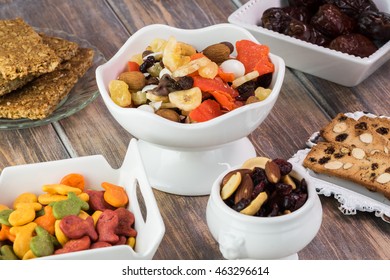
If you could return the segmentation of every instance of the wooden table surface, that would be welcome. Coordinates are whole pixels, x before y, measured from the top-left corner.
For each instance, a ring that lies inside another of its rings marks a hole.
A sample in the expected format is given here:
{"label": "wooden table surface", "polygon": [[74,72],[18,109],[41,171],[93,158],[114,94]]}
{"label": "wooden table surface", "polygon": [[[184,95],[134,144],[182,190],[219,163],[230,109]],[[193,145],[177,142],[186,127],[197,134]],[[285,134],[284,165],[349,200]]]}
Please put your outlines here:
{"label": "wooden table surface", "polygon": [[[99,0],[95,1],[61,0],[0,0],[0,19],[20,17],[32,26],[62,30],[87,40],[101,51],[108,61],[128,38],[139,29],[150,24],[159,23],[187,29],[204,27],[215,24],[227,22],[227,17],[246,1],[234,0],[211,1],[203,0]],[[390,115],[390,60],[358,86],[350,89],[287,67],[283,86],[278,101],[268,117],[249,137],[255,147],[257,154],[272,157],[290,158],[297,150],[305,148],[305,140],[339,112],[367,111],[375,114]],[[120,167],[130,140],[132,136],[117,123],[110,114],[99,96],[95,101],[79,112],[58,122],[38,127],[18,130],[1,130],[0,135],[0,170],[8,166],[49,161],[88,155],[102,154],[114,168]],[[359,212],[355,215],[346,216],[338,209],[339,203],[332,197],[320,196],[323,208],[323,222],[318,234],[310,244],[299,252],[300,259],[390,259],[390,224],[383,221],[373,213]],[[223,259],[218,246],[208,230],[205,218],[205,212],[208,196],[190,197],[175,196],[154,189],[154,193],[166,226],[166,232],[161,244],[154,257],[156,259]]]}

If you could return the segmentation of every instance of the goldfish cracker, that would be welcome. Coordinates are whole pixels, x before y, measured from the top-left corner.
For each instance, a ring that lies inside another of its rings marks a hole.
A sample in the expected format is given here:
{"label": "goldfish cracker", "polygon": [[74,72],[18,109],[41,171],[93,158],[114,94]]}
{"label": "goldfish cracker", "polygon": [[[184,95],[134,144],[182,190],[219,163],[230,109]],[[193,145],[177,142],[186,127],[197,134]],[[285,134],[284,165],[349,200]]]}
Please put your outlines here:
{"label": "goldfish cracker", "polygon": [[13,251],[13,250],[11,245],[2,245],[0,249],[0,260],[17,260],[19,259]]}
{"label": "goldfish cracker", "polygon": [[113,244],[117,243],[119,241],[119,237],[115,232],[119,222],[119,220],[118,216],[116,212],[112,210],[105,210],[101,215],[98,220],[96,225],[96,229],[98,233],[98,241],[109,242],[107,243]]}
{"label": "goldfish cracker", "polygon": [[97,240],[98,236],[98,235],[95,229],[94,222],[92,218],[93,217],[89,217],[85,220],[75,215],[70,215],[65,217],[64,217],[59,224],[60,229],[61,229],[65,236],[69,239],[78,239],[84,236],[87,236],[93,241]]}
{"label": "goldfish cracker", "polygon": [[32,251],[33,250],[28,250],[24,255],[22,259],[23,260],[35,259],[36,257]]}
{"label": "goldfish cracker", "polygon": [[65,185],[72,187],[78,188],[82,191],[84,190],[85,184],[85,180],[83,175],[76,173],[71,173],[69,174],[68,174],[61,179],[60,184]]}
{"label": "goldfish cracker", "polygon": [[17,208],[17,204],[22,203],[33,203],[38,201],[37,198],[37,197],[34,193],[30,193],[26,192],[21,194],[14,200],[13,204],[13,208],[15,209]]}
{"label": "goldfish cracker", "polygon": [[42,207],[42,205],[36,202],[20,202],[16,204],[15,204],[17,208],[11,213],[10,214],[8,219],[9,223],[13,226],[21,226],[27,224],[31,222],[35,219],[36,215],[36,211],[39,211]]}
{"label": "goldfish cracker", "polygon": [[136,237],[137,233],[132,227],[133,224],[135,220],[134,215],[132,212],[125,208],[119,208],[115,210],[115,211],[118,216],[118,224],[114,232],[118,235],[122,235],[128,237],[132,237],[130,236]]}
{"label": "goldfish cracker", "polygon": [[77,195],[81,193],[82,191],[82,190],[78,188],[65,185],[61,184],[49,184],[42,186],[42,190],[45,192],[49,193],[54,194],[66,195],[71,192],[75,193]]}
{"label": "goldfish cracker", "polygon": [[32,222],[22,226],[15,226],[10,229],[10,233],[16,236],[13,245],[13,250],[16,255],[17,255],[21,260],[26,253],[26,252],[30,250],[29,244],[33,236],[34,231],[37,224],[33,222]]}
{"label": "goldfish cracker", "polygon": [[85,236],[79,239],[75,239],[69,240],[67,243],[66,242],[62,248],[56,250],[54,253],[57,254],[67,253],[80,251],[89,249],[91,244],[90,239],[88,236]]}
{"label": "goldfish cracker", "polygon": [[127,240],[126,244],[129,246],[134,249],[135,247],[136,238],[134,237],[129,237]]}
{"label": "goldfish cracker", "polygon": [[0,204],[0,211],[4,210],[9,209],[9,207],[3,204]]}
{"label": "goldfish cracker", "polygon": [[96,226],[96,224],[99,218],[102,213],[102,211],[98,210],[97,210],[90,216],[92,217],[94,221],[94,225]]}
{"label": "goldfish cracker", "polygon": [[81,210],[78,216],[79,217],[83,219],[84,220],[88,218],[89,217],[91,216],[86,212],[82,210]]}
{"label": "goldfish cracker", "polygon": [[3,225],[11,226],[11,224],[9,222],[9,218],[10,214],[15,210],[12,209],[5,209],[0,211],[0,224]]}
{"label": "goldfish cracker", "polygon": [[2,226],[1,224],[0,235],[0,241],[4,241],[8,240],[14,243],[15,237],[16,236],[10,233],[10,228],[12,227],[3,224]]}
{"label": "goldfish cracker", "polygon": [[53,254],[55,249],[52,236],[43,228],[39,226],[35,227],[36,236],[32,237],[31,241],[30,242],[30,249],[32,252],[34,256],[39,257],[48,256]]}
{"label": "goldfish cracker", "polygon": [[107,203],[104,199],[104,191],[98,190],[86,190],[86,192],[89,196],[89,200],[88,202],[91,209],[91,210],[100,211],[104,211],[105,209],[109,209],[113,210],[116,208],[111,205]]}
{"label": "goldfish cracker", "polygon": [[104,196],[104,200],[109,204],[115,207],[124,207],[127,205],[128,201],[128,197],[124,188],[107,182],[104,182],[100,185],[105,189]]}
{"label": "goldfish cracker", "polygon": [[37,217],[34,221],[35,223],[43,228],[47,231],[52,235],[56,234],[55,233],[55,223],[56,219],[53,214],[51,206],[48,205],[44,207],[44,214],[41,216]]}
{"label": "goldfish cracker", "polygon": [[65,243],[69,241],[69,240],[66,236],[62,231],[60,227],[60,221],[62,220],[56,220],[55,225],[55,236],[60,244],[63,246]]}
{"label": "goldfish cracker", "polygon": [[70,192],[67,199],[62,201],[58,201],[52,204],[53,214],[56,219],[61,219],[66,216],[69,215],[78,215],[80,212],[80,210],[85,210],[85,211],[89,209],[89,204],[78,197],[77,197],[75,193],[71,192]]}
{"label": "goldfish cracker", "polygon": [[[43,205],[47,205],[53,202],[65,200],[69,197],[67,195],[55,194],[47,193],[43,193],[45,194],[40,194],[38,197],[38,201]],[[81,199],[85,201],[89,201],[89,197],[87,193],[83,192],[77,195],[80,199]]]}

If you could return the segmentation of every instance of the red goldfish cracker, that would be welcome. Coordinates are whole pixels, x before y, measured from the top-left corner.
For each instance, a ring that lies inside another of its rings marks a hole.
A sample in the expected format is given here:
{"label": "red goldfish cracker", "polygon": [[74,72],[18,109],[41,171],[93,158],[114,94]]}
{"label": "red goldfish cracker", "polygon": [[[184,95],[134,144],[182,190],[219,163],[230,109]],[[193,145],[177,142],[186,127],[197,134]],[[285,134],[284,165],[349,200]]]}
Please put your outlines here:
{"label": "red goldfish cracker", "polygon": [[59,226],[62,231],[68,239],[78,239],[84,236],[88,236],[93,241],[97,240],[98,236],[94,226],[94,222],[92,217],[89,217],[85,220],[75,215],[69,215],[65,217],[64,217],[59,224]]}
{"label": "red goldfish cracker", "polygon": [[83,175],[76,173],[70,173],[62,178],[60,182],[60,184],[61,184],[73,187],[78,188],[82,191],[84,190],[85,186],[85,180]]}
{"label": "red goldfish cracker", "polygon": [[45,206],[44,209],[44,215],[41,216],[36,218],[34,221],[35,223],[43,228],[52,235],[55,235],[55,223],[56,219],[53,214],[52,211],[52,207],[50,206]]}
{"label": "red goldfish cracker", "polygon": [[119,219],[117,214],[115,211],[111,210],[105,210],[100,216],[98,220],[96,225],[96,229],[99,235],[98,240],[99,241],[107,242],[111,244],[115,244],[119,241],[119,237],[115,232],[116,229],[119,223]]}
{"label": "red goldfish cracker", "polygon": [[15,240],[13,244],[13,249],[15,254],[21,259],[23,259],[23,257],[30,249],[29,245],[35,231],[35,226],[36,228],[37,224],[33,222],[32,222],[22,226],[15,226],[10,229],[10,233],[14,235],[15,235]]}
{"label": "red goldfish cracker", "polygon": [[64,244],[63,248],[57,249],[54,253],[54,254],[58,254],[74,252],[85,250],[89,249],[91,244],[90,238],[87,236],[85,236],[79,239],[74,239],[70,240]]}
{"label": "red goldfish cracker", "polygon": [[128,197],[124,188],[107,182],[104,182],[100,185],[105,189],[104,196],[104,200],[111,205],[115,207],[124,207],[127,205],[128,201]]}
{"label": "red goldfish cracker", "polygon": [[115,207],[107,203],[104,198],[104,192],[106,191],[98,190],[86,190],[86,192],[89,196],[89,200],[88,202],[91,210],[99,211],[103,211],[106,209],[115,210]]}
{"label": "red goldfish cracker", "polygon": [[8,240],[12,242],[14,242],[15,238],[15,235],[10,233],[10,231],[11,227],[3,224],[1,225],[0,234],[0,241],[4,241]]}

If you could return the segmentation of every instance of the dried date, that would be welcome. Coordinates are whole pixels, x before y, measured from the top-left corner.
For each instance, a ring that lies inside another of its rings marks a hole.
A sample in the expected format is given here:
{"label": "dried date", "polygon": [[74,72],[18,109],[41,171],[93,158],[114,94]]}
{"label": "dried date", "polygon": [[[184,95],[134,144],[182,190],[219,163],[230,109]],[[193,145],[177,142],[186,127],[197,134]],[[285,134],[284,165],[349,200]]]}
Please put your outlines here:
{"label": "dried date", "polygon": [[323,0],[289,0],[289,6],[296,7],[305,7],[312,11],[317,11],[318,7],[323,4]]}
{"label": "dried date", "polygon": [[336,6],[332,4],[326,4],[321,6],[316,14],[312,17],[310,22],[312,26],[325,35],[333,38],[338,36],[344,34],[352,33],[356,26],[356,21],[352,18],[341,12],[341,10]]}
{"label": "dried date", "polygon": [[261,24],[264,28],[280,33],[285,34],[288,26],[291,20],[291,18],[282,8],[278,8],[276,7],[274,8],[270,8],[264,11],[261,20]]}
{"label": "dried date", "polygon": [[329,48],[342,52],[361,57],[367,57],[374,53],[377,49],[376,45],[369,39],[363,35],[356,33],[341,35],[330,42]]}
{"label": "dried date", "polygon": [[314,44],[322,46],[326,46],[329,42],[329,39],[326,37],[320,32],[311,26],[309,25],[294,19],[292,19],[287,29],[286,35]]}
{"label": "dried date", "polygon": [[309,23],[311,18],[313,15],[313,14],[308,8],[303,6],[296,7],[290,6],[286,6],[288,7],[283,7],[282,10],[289,16],[304,23]]}
{"label": "dried date", "polygon": [[333,4],[337,6],[342,12],[354,18],[359,18],[360,14],[365,11],[369,10],[378,12],[379,11],[375,3],[371,0],[324,0],[324,3]]}
{"label": "dried date", "polygon": [[385,13],[381,12],[369,11],[365,11],[360,15],[358,22],[358,29],[360,33],[375,40],[386,41],[390,40],[390,14]]}

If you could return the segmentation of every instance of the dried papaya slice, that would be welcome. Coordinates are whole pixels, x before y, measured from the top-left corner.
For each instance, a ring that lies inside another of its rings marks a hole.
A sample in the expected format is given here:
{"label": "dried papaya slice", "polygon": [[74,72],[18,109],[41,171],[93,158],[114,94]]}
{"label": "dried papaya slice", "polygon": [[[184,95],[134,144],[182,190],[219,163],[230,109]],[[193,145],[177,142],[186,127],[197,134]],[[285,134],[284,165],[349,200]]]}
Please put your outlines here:
{"label": "dried papaya slice", "polygon": [[271,61],[269,57],[269,47],[265,45],[258,44],[249,40],[240,40],[236,42],[237,58],[240,61],[244,64],[246,73],[251,72],[255,70],[258,71],[260,76],[268,73],[272,73],[274,70],[274,65]]}

